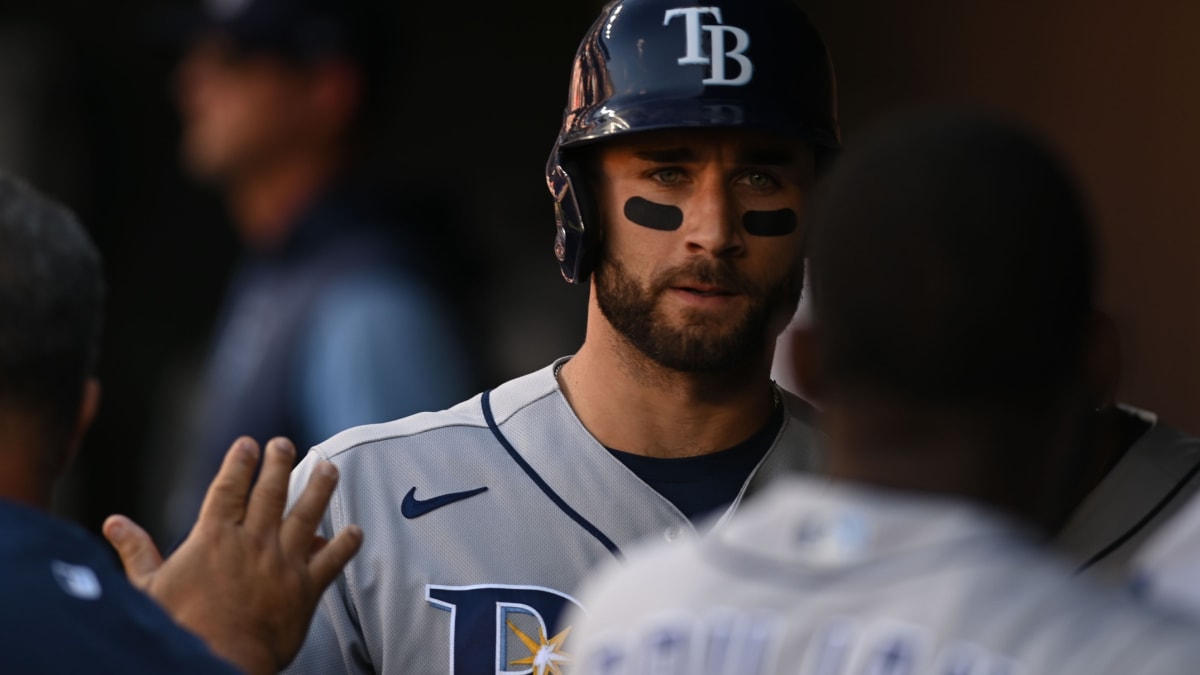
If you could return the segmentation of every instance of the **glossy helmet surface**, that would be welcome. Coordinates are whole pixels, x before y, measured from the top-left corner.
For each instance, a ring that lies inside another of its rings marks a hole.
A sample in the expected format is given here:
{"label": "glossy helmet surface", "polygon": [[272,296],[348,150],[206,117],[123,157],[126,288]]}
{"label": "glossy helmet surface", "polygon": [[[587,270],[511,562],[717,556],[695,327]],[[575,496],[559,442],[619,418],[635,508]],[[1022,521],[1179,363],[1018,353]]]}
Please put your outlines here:
{"label": "glossy helmet surface", "polygon": [[555,201],[557,228],[555,253],[566,281],[576,284],[589,276],[598,236],[587,205],[591,202],[572,158],[573,149],[614,136],[653,130],[699,128],[737,128],[802,139],[821,150],[840,146],[834,73],[825,45],[802,11],[790,0],[724,0],[706,3],[691,3],[679,0],[617,0],[607,5],[582,42],[575,57],[563,123],[546,167],[547,184]]}

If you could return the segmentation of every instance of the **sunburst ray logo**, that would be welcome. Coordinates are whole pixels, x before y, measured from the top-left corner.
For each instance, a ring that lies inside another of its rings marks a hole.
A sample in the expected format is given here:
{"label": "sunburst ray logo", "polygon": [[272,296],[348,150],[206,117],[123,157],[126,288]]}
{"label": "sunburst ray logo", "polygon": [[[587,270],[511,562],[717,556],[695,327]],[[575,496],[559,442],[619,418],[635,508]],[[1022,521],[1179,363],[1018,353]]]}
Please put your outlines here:
{"label": "sunburst ray logo", "polygon": [[520,666],[524,665],[532,667],[532,675],[564,675],[559,664],[570,663],[570,655],[562,651],[562,646],[572,628],[568,627],[548,640],[543,629],[539,626],[538,633],[538,639],[533,639],[515,626],[511,621],[507,621],[507,626],[522,642],[530,650],[530,656],[510,662],[509,666]]}

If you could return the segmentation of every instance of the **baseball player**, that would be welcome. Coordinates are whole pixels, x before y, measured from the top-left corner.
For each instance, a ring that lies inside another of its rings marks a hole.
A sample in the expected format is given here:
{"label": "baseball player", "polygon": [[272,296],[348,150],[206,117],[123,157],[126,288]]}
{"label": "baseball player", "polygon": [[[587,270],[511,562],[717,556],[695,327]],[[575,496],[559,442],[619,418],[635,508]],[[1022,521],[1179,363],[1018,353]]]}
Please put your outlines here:
{"label": "baseball player", "polygon": [[291,673],[557,673],[569,661],[571,627],[558,621],[584,575],[601,561],[619,559],[636,539],[688,539],[701,515],[728,513],[765,477],[785,467],[808,468],[814,440],[807,405],[776,388],[768,377],[775,338],[795,310],[803,279],[799,217],[823,154],[839,145],[832,70],[824,46],[804,15],[787,0],[692,3],[677,0],[631,0],[609,3],[584,39],[574,62],[564,122],[546,169],[559,220],[554,250],[565,278],[574,284],[591,279],[586,340],[577,353],[446,410],[349,430],[314,448],[293,474],[301,486],[319,459],[334,462],[344,481],[324,524],[332,532],[353,521],[370,533],[357,559],[325,597]]}
{"label": "baseball player", "polygon": [[842,157],[812,208],[809,255],[813,327],[799,332],[793,348],[801,381],[820,398],[829,436],[827,461],[835,480],[798,477],[780,480],[705,539],[633,553],[627,567],[610,566],[579,594],[586,612],[569,612],[565,624],[575,626],[576,673],[782,673],[807,675],[1136,674],[1194,674],[1200,655],[1197,628],[1154,613],[1127,596],[1071,576],[1075,567],[1048,555],[1037,539],[1060,525],[1062,487],[1072,479],[1068,459],[1080,433],[1078,408],[1089,400],[1079,364],[1090,339],[1092,267],[1088,219],[1062,170],[1042,146],[1019,130],[983,118],[944,114],[904,120],[863,138]]}

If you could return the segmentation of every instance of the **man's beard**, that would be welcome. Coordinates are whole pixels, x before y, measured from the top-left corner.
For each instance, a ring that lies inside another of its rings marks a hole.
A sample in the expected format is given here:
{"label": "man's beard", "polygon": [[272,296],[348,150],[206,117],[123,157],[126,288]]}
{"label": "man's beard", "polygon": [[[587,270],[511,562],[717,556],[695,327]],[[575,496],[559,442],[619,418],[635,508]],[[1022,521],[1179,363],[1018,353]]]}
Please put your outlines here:
{"label": "man's beard", "polygon": [[[803,263],[799,262],[774,284],[762,289],[745,279],[728,262],[707,262],[699,258],[656,274],[645,289],[618,261],[606,256],[598,264],[593,276],[599,308],[614,329],[647,357],[665,368],[685,372],[720,372],[740,368],[761,357],[769,341],[774,339],[796,310],[803,284]],[[661,311],[659,301],[671,287],[694,283],[717,286],[727,291],[743,294],[750,302],[740,317],[719,316],[698,310],[683,310],[682,325],[671,325]]]}

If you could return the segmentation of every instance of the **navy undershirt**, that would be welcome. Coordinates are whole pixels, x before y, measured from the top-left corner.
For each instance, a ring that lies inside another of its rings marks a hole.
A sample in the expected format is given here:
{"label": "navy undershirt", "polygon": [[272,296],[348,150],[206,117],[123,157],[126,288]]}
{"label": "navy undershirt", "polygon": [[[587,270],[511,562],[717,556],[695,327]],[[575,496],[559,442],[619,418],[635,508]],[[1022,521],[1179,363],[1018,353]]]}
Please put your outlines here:
{"label": "navy undershirt", "polygon": [[609,452],[640,478],[672,503],[686,516],[693,521],[733,502],[753,470],[763,458],[778,434],[783,422],[783,406],[778,404],[765,425],[746,440],[730,448],[710,454],[681,458],[661,458],[644,456],[609,448]]}

